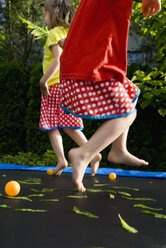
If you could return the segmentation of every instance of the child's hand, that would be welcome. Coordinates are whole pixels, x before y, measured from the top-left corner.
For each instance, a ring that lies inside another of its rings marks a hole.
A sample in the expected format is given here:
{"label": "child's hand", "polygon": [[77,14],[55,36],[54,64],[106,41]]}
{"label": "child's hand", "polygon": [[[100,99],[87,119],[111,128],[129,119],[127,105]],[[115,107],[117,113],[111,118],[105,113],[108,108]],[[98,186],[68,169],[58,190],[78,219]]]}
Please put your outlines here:
{"label": "child's hand", "polygon": [[47,97],[48,96],[50,96],[50,94],[47,83],[44,81],[40,80],[40,90],[43,95]]}
{"label": "child's hand", "polygon": [[66,39],[62,39],[58,41],[58,44],[62,49],[65,41],[65,40]]}
{"label": "child's hand", "polygon": [[142,8],[143,16],[147,16],[148,19],[151,18],[151,17],[159,12],[161,8],[161,0],[142,0]]}

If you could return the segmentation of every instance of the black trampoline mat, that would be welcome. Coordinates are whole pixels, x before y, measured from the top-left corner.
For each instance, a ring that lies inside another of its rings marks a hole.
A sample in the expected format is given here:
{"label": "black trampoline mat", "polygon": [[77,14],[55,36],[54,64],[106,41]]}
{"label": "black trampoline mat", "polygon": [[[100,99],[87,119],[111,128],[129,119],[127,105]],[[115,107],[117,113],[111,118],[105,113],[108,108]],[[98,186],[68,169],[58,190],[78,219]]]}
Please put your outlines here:
{"label": "black trampoline mat", "polygon": [[[77,248],[166,248],[166,219],[162,219],[156,218],[152,215],[143,214],[141,208],[134,208],[133,205],[140,203],[155,208],[163,208],[163,211],[154,211],[162,214],[166,214],[166,180],[162,179],[130,178],[132,177],[118,177],[116,182],[111,182],[107,176],[96,176],[93,178],[89,175],[85,175],[84,179],[84,183],[87,188],[94,189],[111,189],[117,191],[130,193],[132,197],[146,197],[155,199],[157,201],[140,201],[124,199],[120,193],[115,194],[115,199],[111,199],[108,192],[100,192],[96,193],[92,192],[79,193],[73,187],[70,173],[64,173],[59,177],[47,176],[46,172],[18,171],[12,171],[0,170],[0,193],[5,195],[4,188],[6,183],[11,180],[22,181],[28,178],[41,178],[41,184],[37,185],[20,184],[21,188],[19,196],[27,196],[31,194],[36,194],[30,190],[47,188],[56,189],[55,191],[47,193],[42,197],[31,198],[32,202],[21,200],[17,200],[0,198],[0,205],[7,204],[11,209],[0,208],[0,248],[67,248],[65,247]],[[132,234],[122,228],[118,215],[119,213],[124,220],[131,226],[138,230],[138,234]],[[99,216],[99,219],[94,219],[84,216],[76,214],[73,210],[74,205],[81,211],[87,211],[95,215]],[[15,212],[14,209],[21,209],[21,208],[49,210],[43,213],[21,212]],[[69,195],[87,195],[87,198],[80,199],[72,198],[68,198]],[[59,199],[59,202],[45,202],[39,200],[48,199]],[[114,186],[140,189],[138,192],[131,189],[123,188],[114,189]],[[102,187],[101,184],[109,184]],[[94,184],[99,184],[99,186],[94,186]]]}

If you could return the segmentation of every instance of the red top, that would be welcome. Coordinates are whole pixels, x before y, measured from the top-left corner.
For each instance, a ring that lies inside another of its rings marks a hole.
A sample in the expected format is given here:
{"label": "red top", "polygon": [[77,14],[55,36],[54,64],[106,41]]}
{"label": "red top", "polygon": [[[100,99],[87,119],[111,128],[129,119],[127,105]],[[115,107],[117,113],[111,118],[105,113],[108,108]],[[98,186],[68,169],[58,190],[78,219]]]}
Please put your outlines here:
{"label": "red top", "polygon": [[82,0],[75,15],[74,19],[69,30],[69,32],[64,44],[63,51],[61,58],[61,66],[60,79],[77,79],[93,81],[101,81],[109,79],[113,77],[122,82],[126,75],[127,67],[127,41],[131,12],[132,0]]}

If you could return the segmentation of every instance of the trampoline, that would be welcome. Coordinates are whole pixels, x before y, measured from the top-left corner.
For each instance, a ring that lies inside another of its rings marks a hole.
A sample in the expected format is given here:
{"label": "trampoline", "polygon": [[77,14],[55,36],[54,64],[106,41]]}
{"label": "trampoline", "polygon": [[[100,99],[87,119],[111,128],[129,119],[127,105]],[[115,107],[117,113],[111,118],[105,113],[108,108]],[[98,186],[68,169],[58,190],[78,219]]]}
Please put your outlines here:
{"label": "trampoline", "polygon": [[[166,216],[166,173],[158,172],[145,172],[100,168],[96,176],[93,179],[89,174],[91,169],[87,168],[86,174],[84,178],[84,183],[87,189],[85,193],[77,192],[73,187],[71,177],[72,168],[66,168],[60,177],[53,177],[46,174],[47,167],[32,167],[16,165],[0,164],[0,193],[2,194],[0,198],[0,206],[6,205],[11,208],[6,208],[0,207],[0,218],[1,222],[0,229],[0,248],[67,248],[122,248],[166,248],[166,219],[162,218],[157,218],[152,214],[142,213],[145,209],[135,206],[141,204],[156,209],[163,209],[161,210],[149,210]],[[21,189],[19,197],[27,197],[31,200],[15,199],[9,199],[5,197],[4,187],[6,183],[11,180],[20,181]],[[139,231],[135,234],[131,233],[122,227],[118,214],[131,226]],[[87,216],[78,214],[74,210],[75,206],[79,211],[92,213],[97,218],[91,218]],[[116,181],[109,181],[108,174],[114,171],[117,175]],[[23,212],[22,209],[39,210],[46,210],[39,212]]]}

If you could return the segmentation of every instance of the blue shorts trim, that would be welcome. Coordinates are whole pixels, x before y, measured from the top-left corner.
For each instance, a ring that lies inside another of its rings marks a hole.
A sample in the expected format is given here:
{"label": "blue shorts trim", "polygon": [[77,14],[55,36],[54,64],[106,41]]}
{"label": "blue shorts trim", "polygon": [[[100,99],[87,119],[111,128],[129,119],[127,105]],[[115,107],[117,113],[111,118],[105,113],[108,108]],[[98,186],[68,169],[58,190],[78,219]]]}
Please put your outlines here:
{"label": "blue shorts trim", "polygon": [[136,93],[136,95],[133,99],[132,101],[133,103],[137,100],[139,96],[141,91],[140,90],[139,88],[137,95]]}
{"label": "blue shorts trim", "polygon": [[55,130],[57,129],[62,130],[66,128],[74,130],[82,130],[85,128],[83,127],[72,127],[64,126],[60,126],[58,127],[50,128],[46,127],[48,128],[44,127],[39,128],[40,131],[44,131]]}
{"label": "blue shorts trim", "polygon": [[69,127],[63,126],[58,128],[63,129],[67,129],[68,128],[74,130],[83,130],[85,128],[83,127]]}
{"label": "blue shorts trim", "polygon": [[47,127],[43,127],[39,128],[40,131],[44,131],[55,130],[59,128],[57,127],[51,128]]}
{"label": "blue shorts trim", "polygon": [[109,119],[118,118],[122,117],[127,116],[137,111],[136,109],[133,110],[127,113],[125,113],[121,115],[116,115],[100,116],[90,116],[80,115],[76,114],[70,110],[66,108],[61,105],[59,106],[64,110],[64,114],[69,114],[67,113],[74,115],[76,117],[87,119]]}

